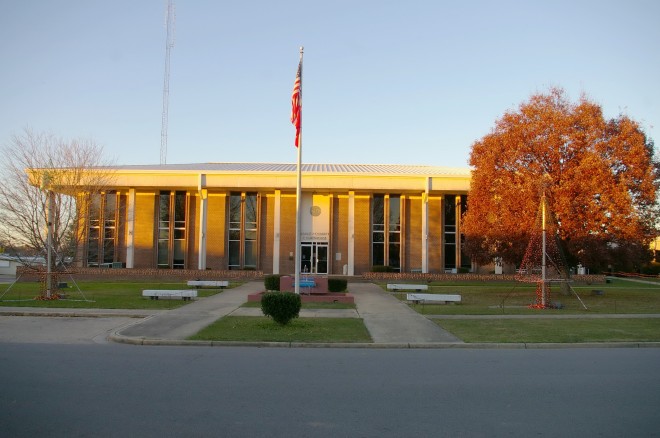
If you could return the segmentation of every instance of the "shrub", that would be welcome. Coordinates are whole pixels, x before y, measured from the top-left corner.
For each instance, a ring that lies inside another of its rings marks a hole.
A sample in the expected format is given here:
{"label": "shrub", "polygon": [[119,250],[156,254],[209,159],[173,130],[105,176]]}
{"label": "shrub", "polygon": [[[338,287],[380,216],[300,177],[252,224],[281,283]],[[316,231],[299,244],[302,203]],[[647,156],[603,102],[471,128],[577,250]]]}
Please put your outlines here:
{"label": "shrub", "polygon": [[265,289],[268,291],[280,291],[280,279],[281,275],[269,275],[265,277],[264,281]]}
{"label": "shrub", "polygon": [[660,264],[656,263],[649,263],[651,264],[645,266],[641,268],[641,273],[647,275],[660,275]]}
{"label": "shrub", "polygon": [[262,295],[261,304],[261,308],[264,315],[272,317],[279,325],[285,325],[293,319],[298,317],[301,306],[301,297],[297,294],[289,292],[267,292]]}
{"label": "shrub", "polygon": [[391,267],[389,266],[377,265],[373,265],[371,271],[374,272],[392,272],[396,271]]}
{"label": "shrub", "polygon": [[328,288],[329,292],[345,292],[347,288],[347,280],[343,279],[328,279]]}

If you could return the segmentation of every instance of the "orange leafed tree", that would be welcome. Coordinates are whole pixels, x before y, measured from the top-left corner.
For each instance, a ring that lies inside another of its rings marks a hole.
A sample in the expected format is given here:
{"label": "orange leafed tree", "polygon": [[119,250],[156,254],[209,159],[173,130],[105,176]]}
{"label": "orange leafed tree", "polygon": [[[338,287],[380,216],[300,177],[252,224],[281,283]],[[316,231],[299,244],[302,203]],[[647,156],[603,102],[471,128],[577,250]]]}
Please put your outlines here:
{"label": "orange leafed tree", "polygon": [[489,262],[498,257],[515,264],[520,263],[536,216],[543,186],[558,225],[559,236],[572,261],[597,269],[626,262],[640,264],[647,255],[648,244],[656,235],[657,206],[656,201],[660,169],[654,157],[653,144],[636,122],[623,115],[609,121],[604,118],[601,107],[583,96],[577,103],[570,102],[562,89],[555,88],[544,94],[535,94],[515,111],[506,112],[496,123],[491,133],[473,144],[470,159],[473,172],[467,210],[462,223],[466,239],[465,251],[480,263]]}

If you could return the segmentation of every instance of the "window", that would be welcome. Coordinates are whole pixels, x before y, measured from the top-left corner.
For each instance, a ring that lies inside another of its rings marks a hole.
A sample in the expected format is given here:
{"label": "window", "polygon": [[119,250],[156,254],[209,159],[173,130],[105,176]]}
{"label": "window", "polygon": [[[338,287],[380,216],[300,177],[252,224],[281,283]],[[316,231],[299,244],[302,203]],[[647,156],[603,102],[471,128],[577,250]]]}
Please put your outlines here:
{"label": "window", "polygon": [[87,220],[88,225],[87,232],[87,244],[86,265],[89,267],[104,266],[111,266],[116,260],[115,256],[117,243],[117,194],[113,191],[108,191],[110,192],[94,194],[89,197]]}
{"label": "window", "polygon": [[395,270],[400,270],[401,236],[401,205],[400,196],[396,195],[391,195],[374,194],[372,201],[372,266],[386,265]]}
{"label": "window", "polygon": [[[462,232],[461,227],[459,227],[460,235],[460,243],[461,267],[467,268],[471,268],[471,260],[470,258],[463,249],[464,248],[465,238],[464,234]],[[461,205],[460,213],[461,217],[467,210],[467,195],[461,195],[461,201],[460,205]]]}
{"label": "window", "polygon": [[385,265],[385,221],[384,217],[385,205],[384,195],[374,195],[372,207],[372,266],[380,266]]}
{"label": "window", "polygon": [[400,271],[401,229],[400,198],[399,196],[390,196],[389,201],[388,245],[388,266]]}
{"label": "window", "polygon": [[444,198],[444,258],[445,261],[444,266],[445,270],[452,270],[457,268],[456,263],[456,195],[446,195]]}
{"label": "window", "polygon": [[158,268],[169,269],[185,269],[186,239],[186,215],[187,195],[185,191],[178,191],[174,192],[164,191],[159,194],[158,199],[158,207],[157,212],[158,216],[157,247],[157,264]]}
{"label": "window", "polygon": [[239,193],[235,192],[230,194],[229,201],[228,253],[229,264],[229,269],[234,269],[257,268],[258,254],[258,197],[256,193]]}

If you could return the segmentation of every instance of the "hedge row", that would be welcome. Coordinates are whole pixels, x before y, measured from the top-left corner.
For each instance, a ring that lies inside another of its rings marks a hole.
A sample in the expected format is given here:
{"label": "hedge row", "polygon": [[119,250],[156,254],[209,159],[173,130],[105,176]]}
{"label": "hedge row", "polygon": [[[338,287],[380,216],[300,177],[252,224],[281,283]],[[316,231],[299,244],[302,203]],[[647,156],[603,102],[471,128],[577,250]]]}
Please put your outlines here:
{"label": "hedge row", "polygon": [[[459,274],[407,273],[379,272],[367,272],[362,274],[362,278],[371,281],[418,281],[422,282],[445,281],[516,281],[515,274],[502,274],[504,275],[463,273]],[[605,283],[605,275],[573,275],[570,279],[576,282],[591,284],[595,284]]]}
{"label": "hedge row", "polygon": [[[165,280],[169,279],[179,281],[193,280],[198,279],[203,280],[210,279],[214,280],[221,279],[244,279],[249,280],[263,278],[263,272],[252,270],[204,270],[182,269],[152,269],[132,268],[128,269],[124,268],[117,269],[109,268],[83,268],[71,267],[64,271],[58,271],[60,277],[71,275],[78,280],[85,279],[89,280],[98,279],[124,279],[128,280],[138,278],[151,278],[155,280]],[[35,281],[46,272],[45,267],[39,267],[38,269],[19,266],[17,269],[17,277],[20,276],[22,281]]]}

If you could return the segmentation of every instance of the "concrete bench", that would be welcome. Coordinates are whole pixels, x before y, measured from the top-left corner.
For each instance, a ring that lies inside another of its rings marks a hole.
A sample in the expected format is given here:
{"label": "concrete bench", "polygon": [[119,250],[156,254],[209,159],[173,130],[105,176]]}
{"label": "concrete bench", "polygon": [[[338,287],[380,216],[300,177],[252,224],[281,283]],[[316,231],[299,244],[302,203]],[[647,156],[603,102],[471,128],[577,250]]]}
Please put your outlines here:
{"label": "concrete bench", "polygon": [[413,290],[417,291],[428,290],[428,285],[424,284],[387,284],[387,289],[390,290]]}
{"label": "concrete bench", "polygon": [[229,281],[222,281],[200,280],[191,280],[187,281],[187,285],[191,287],[200,288],[206,287],[211,288],[224,288],[229,286]]}
{"label": "concrete bench", "polygon": [[442,294],[412,293],[407,293],[407,300],[414,302],[433,303],[440,302],[444,303],[451,302],[461,303],[461,295],[455,294]]}
{"label": "concrete bench", "polygon": [[175,299],[190,300],[197,297],[197,290],[193,289],[189,289],[185,290],[142,290],[142,297],[148,297],[153,300],[156,300],[160,298]]}

